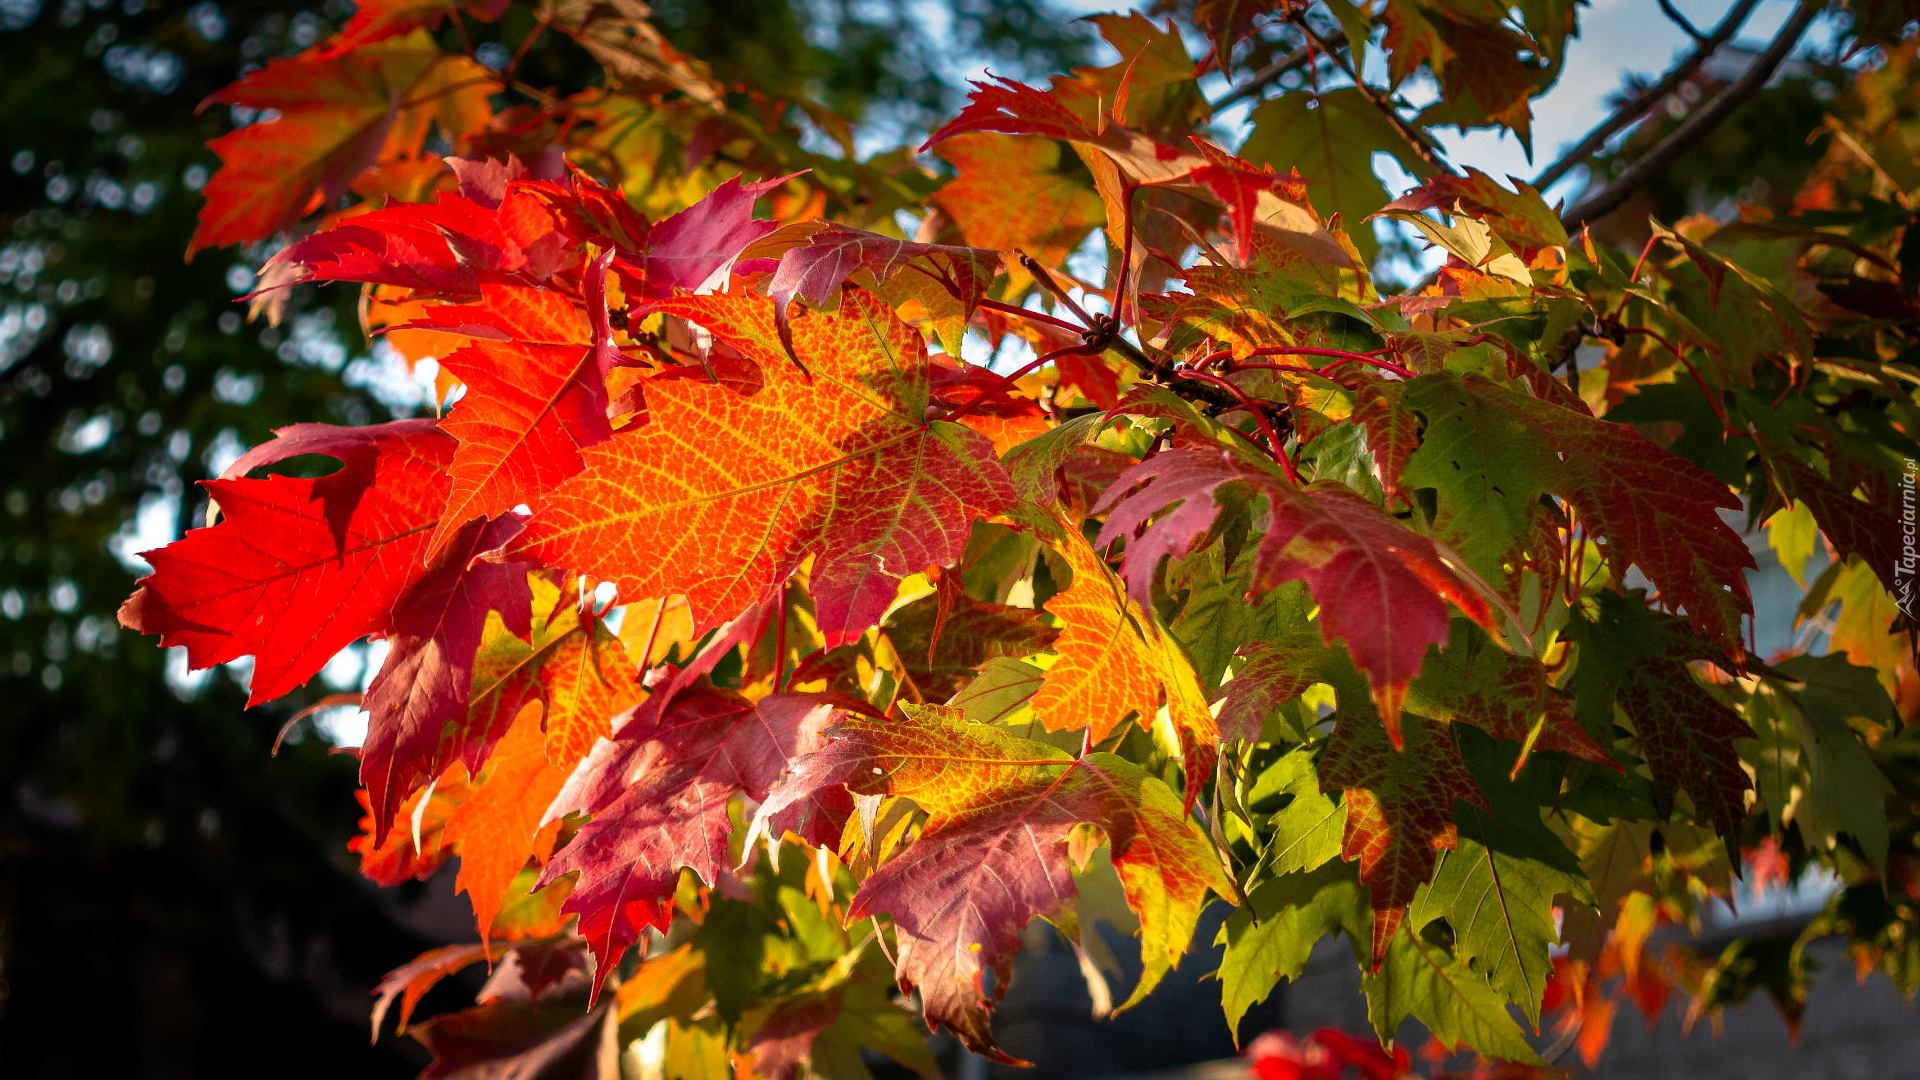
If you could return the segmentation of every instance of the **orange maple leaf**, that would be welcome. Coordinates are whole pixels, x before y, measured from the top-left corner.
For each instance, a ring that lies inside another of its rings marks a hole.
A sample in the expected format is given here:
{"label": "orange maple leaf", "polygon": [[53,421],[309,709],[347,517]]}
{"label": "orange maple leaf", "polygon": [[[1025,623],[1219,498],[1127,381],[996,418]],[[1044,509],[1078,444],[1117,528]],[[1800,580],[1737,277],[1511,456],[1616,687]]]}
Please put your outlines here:
{"label": "orange maple leaf", "polygon": [[929,375],[925,342],[878,300],[859,290],[846,290],[838,314],[810,313],[792,322],[795,348],[813,378],[796,371],[781,345],[772,301],[754,295],[687,296],[656,308],[695,322],[760,366],[764,384],[751,396],[697,378],[657,377],[641,383],[649,412],[647,423],[582,452],[589,468],[541,500],[518,551],[616,583],[623,598],[636,601],[684,593],[698,627],[721,623],[759,601],[810,557],[819,628],[832,648],[878,622],[905,576],[958,560],[973,520],[997,513],[1013,501],[1011,484],[986,439],[964,427],[925,420]]}

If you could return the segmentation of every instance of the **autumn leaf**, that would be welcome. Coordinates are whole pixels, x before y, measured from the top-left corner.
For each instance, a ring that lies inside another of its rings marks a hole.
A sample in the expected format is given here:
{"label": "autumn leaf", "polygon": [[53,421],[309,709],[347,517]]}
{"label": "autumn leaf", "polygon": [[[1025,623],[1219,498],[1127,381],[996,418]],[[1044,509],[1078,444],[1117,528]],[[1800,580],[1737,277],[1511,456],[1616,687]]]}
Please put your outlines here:
{"label": "autumn leaf", "polygon": [[415,1008],[425,993],[444,979],[485,958],[486,954],[482,946],[473,944],[455,944],[429,950],[406,964],[387,973],[376,988],[377,1000],[371,1014],[371,1024],[375,1041],[379,1036],[387,1013],[396,999],[401,1003],[395,1033],[404,1033]]}
{"label": "autumn leaf", "polygon": [[605,377],[620,355],[610,342],[606,308],[605,273],[608,254],[595,261],[584,274],[585,313],[564,295],[550,290],[508,286],[486,286],[480,304],[432,308],[432,324],[457,327],[478,339],[444,357],[440,363],[469,387],[441,428],[461,442],[448,471],[452,480],[445,513],[430,548],[436,549],[454,529],[477,516],[494,517],[531,502],[583,469],[582,450],[611,438]]}
{"label": "autumn leaf", "polygon": [[1319,670],[1329,652],[1316,636],[1299,635],[1287,638],[1268,638],[1246,644],[1239,653],[1245,659],[1217,696],[1221,703],[1217,717],[1223,737],[1252,743],[1261,741],[1266,720],[1278,707],[1297,698],[1312,685],[1321,681]]}
{"label": "autumn leaf", "polygon": [[[1130,190],[1139,186],[1157,187],[1194,198],[1232,214],[1244,258],[1247,234],[1257,228],[1313,260],[1330,266],[1351,267],[1350,256],[1307,206],[1299,177],[1275,174],[1190,135],[1194,151],[1179,149],[1100,115],[1101,89],[1058,79],[1051,94],[1001,77],[994,83],[974,81],[967,108],[929,138],[923,150],[969,132],[996,132],[1070,141],[1085,147],[1083,157],[1092,169],[1106,212],[1109,235],[1120,245]],[[1177,115],[1182,111],[1179,79],[1164,84],[1176,93],[1161,99]]]}
{"label": "autumn leaf", "polygon": [[1515,190],[1509,190],[1475,168],[1468,167],[1461,173],[1441,173],[1389,204],[1389,208],[1415,212],[1436,209],[1452,214],[1469,216],[1483,223],[1525,261],[1531,261],[1540,250],[1553,247],[1565,248],[1570,240],[1556,213],[1533,187],[1520,180],[1512,180]]}
{"label": "autumn leaf", "polygon": [[774,230],[777,223],[752,217],[755,200],[779,187],[792,177],[783,177],[743,184],[738,177],[722,183],[692,206],[657,223],[647,234],[645,251],[635,254],[622,252],[617,260],[621,267],[637,274],[641,284],[637,297],[647,300],[669,299],[678,289],[693,293],[706,286],[725,283],[715,279],[742,251]]}
{"label": "autumn leaf", "polygon": [[1193,16],[1194,22],[1215,44],[1214,66],[1223,73],[1230,69],[1233,51],[1238,44],[1253,34],[1256,18],[1288,8],[1286,0],[1198,0]]}
{"label": "autumn leaf", "polygon": [[839,1019],[841,1002],[839,993],[820,993],[781,1002],[756,1026],[746,1049],[753,1075],[766,1080],[792,1080],[805,1063],[819,1034]]}
{"label": "autumn leaf", "polygon": [[[885,911],[894,921],[899,948],[897,969],[903,990],[918,988],[928,1022],[947,1025],[975,1051],[1008,1062],[988,1030],[989,1011],[1004,991],[1020,930],[1036,915],[1069,927],[1076,893],[1065,839],[1082,821],[1098,824],[1107,834],[1129,904],[1141,920],[1145,970],[1133,1000],[1144,996],[1186,948],[1208,889],[1225,885],[1210,849],[1172,791],[1132,763],[1105,753],[1074,759],[1049,746],[964,720],[956,708],[904,705],[906,722],[847,714],[829,733],[829,742],[774,793],[773,806],[827,783],[843,783],[857,793],[885,793],[913,799],[930,815],[917,840],[864,881],[849,912],[850,920]],[[988,970],[996,977],[991,995],[982,982]]]}
{"label": "autumn leaf", "polygon": [[1170,348],[1188,348],[1200,340],[1241,353],[1282,344],[1316,344],[1320,338],[1317,329],[1302,317],[1334,307],[1351,307],[1341,293],[1357,295],[1357,286],[1335,266],[1312,258],[1275,238],[1260,233],[1249,246],[1234,253],[1240,265],[1209,255],[1181,271],[1188,291],[1141,297],[1143,315],[1168,328]]}
{"label": "autumn leaf", "polygon": [[361,779],[373,799],[379,835],[383,837],[398,798],[457,759],[477,771],[486,748],[447,738],[450,727],[458,731],[467,719],[475,658],[491,613],[496,621],[526,633],[530,628],[532,598],[524,565],[477,562],[477,556],[500,547],[518,533],[523,519],[508,517],[491,522],[474,521],[456,535],[447,548],[397,603],[392,624],[386,631],[390,647],[385,661],[369,685],[362,704],[369,716],[367,736],[361,750]]}
{"label": "autumn leaf", "polygon": [[465,1010],[440,1015],[414,1027],[412,1035],[432,1053],[433,1061],[421,1075],[421,1080],[454,1080],[477,1076],[550,1077],[554,1080],[619,1080],[618,1056],[599,1052],[603,1039],[611,1043],[611,1033],[605,1030],[614,1020],[610,1008],[600,1007],[582,1013],[577,1001],[541,1001],[511,997],[488,1001]]}
{"label": "autumn leaf", "polygon": [[1741,538],[1716,515],[1715,508],[1739,509],[1739,500],[1722,484],[1696,466],[1658,447],[1636,430],[1484,382],[1434,374],[1409,384],[1402,402],[1428,418],[1426,439],[1409,461],[1401,481],[1409,486],[1437,486],[1443,507],[1438,523],[1442,531],[1467,541],[1470,560],[1486,566],[1529,516],[1531,498],[1545,491],[1568,501],[1589,536],[1605,537],[1604,553],[1617,575],[1635,565],[1654,583],[1664,606],[1685,610],[1691,622],[1732,656],[1742,655],[1741,618],[1753,610],[1743,570],[1756,565]]}
{"label": "autumn leaf", "polygon": [[728,866],[729,802],[737,793],[761,801],[794,759],[811,750],[836,710],[816,695],[781,694],[752,703],[733,693],[696,685],[673,695],[658,695],[638,707],[571,777],[546,813],[554,817],[578,811],[593,815],[571,842],[550,859],[541,877],[542,888],[568,873],[580,875],[563,910],[580,915],[579,931],[587,938],[597,963],[596,985],[604,981],[629,946],[650,926],[664,932],[672,919],[671,899],[682,867],[689,867],[711,886]]}
{"label": "autumn leaf", "polygon": [[550,853],[559,823],[542,823],[543,814],[567,778],[568,770],[549,763],[541,727],[542,709],[530,702],[498,741],[467,798],[455,808],[444,829],[445,842],[453,846],[461,858],[455,889],[468,895],[483,942],[490,944],[491,933],[509,888],[530,860]]}
{"label": "autumn leaf", "polygon": [[1024,251],[1045,265],[1059,265],[1104,220],[1102,204],[1089,179],[1071,156],[1063,157],[1059,144],[990,133],[972,133],[954,136],[940,143],[939,154],[959,172],[933,199],[957,225],[966,242],[973,247],[1002,251]]}
{"label": "autumn leaf", "polygon": [[1047,602],[1047,610],[1064,624],[1054,647],[1059,656],[1031,701],[1035,713],[1048,730],[1087,730],[1092,744],[1101,743],[1131,715],[1144,728],[1152,728],[1163,701],[1180,742],[1189,804],[1213,770],[1220,734],[1192,666],[1180,647],[1123,588],[1120,581],[1078,531],[1060,522],[1042,523],[1038,531],[1065,561],[1073,574],[1070,585]]}
{"label": "autumn leaf", "polygon": [[449,14],[457,19],[464,15],[485,22],[497,21],[509,7],[508,0],[357,0],[355,12],[342,30],[315,51],[318,59],[332,59],[368,45],[410,32],[419,28],[436,29]]}
{"label": "autumn leaf", "polygon": [[1001,265],[998,253],[975,248],[913,242],[836,224],[803,223],[783,231],[802,241],[782,253],[767,291],[774,302],[775,325],[788,356],[807,370],[808,362],[795,351],[789,305],[796,296],[816,306],[823,305],[857,274],[868,274],[879,288],[910,268],[917,270],[908,293],[938,308],[942,296],[950,298],[956,306],[955,326],[942,335],[950,351],[957,355],[958,335]]}
{"label": "autumn leaf", "polygon": [[[1343,486],[1323,481],[1302,489],[1226,453],[1163,451],[1120,476],[1096,509],[1109,511],[1102,541],[1133,533],[1123,571],[1138,596],[1161,554],[1185,554],[1217,513],[1215,492],[1224,484],[1244,481],[1269,500],[1271,522],[1259,545],[1251,592],[1265,592],[1285,581],[1302,580],[1321,607],[1320,626],[1326,644],[1343,638],[1356,667],[1367,675],[1390,739],[1397,745],[1400,704],[1408,683],[1419,672],[1428,647],[1447,641],[1449,602],[1482,625],[1491,627],[1493,617],[1485,601],[1442,561],[1431,543]],[[1172,514],[1149,518],[1178,502]]]}
{"label": "autumn leaf", "polygon": [[922,695],[929,700],[946,700],[959,684],[992,658],[1019,658],[1048,650],[1059,631],[1043,623],[1037,609],[987,603],[962,594],[942,613],[938,596],[928,596],[899,608],[888,619],[885,632]]}
{"label": "autumn leaf", "polygon": [[[307,280],[375,283],[448,296],[477,296],[482,281],[519,286],[543,281],[578,261],[561,229],[551,198],[523,180],[515,162],[495,176],[504,185],[497,191],[480,181],[464,182],[459,193],[440,192],[433,203],[394,205],[361,213],[285,247],[261,269],[269,289]],[[457,159],[448,160],[456,174],[474,174]]]}
{"label": "autumn leaf", "polygon": [[1347,812],[1341,855],[1359,862],[1361,882],[1368,887],[1373,912],[1372,961],[1377,970],[1418,889],[1433,877],[1437,851],[1456,849],[1459,840],[1452,807],[1456,799],[1490,813],[1490,805],[1460,756],[1448,730],[1414,714],[1403,716],[1404,747],[1396,749],[1370,715],[1342,715],[1320,764],[1320,780],[1326,789],[1341,791]]}
{"label": "autumn leaf", "polygon": [[1508,783],[1505,754],[1488,738],[1460,733],[1464,757],[1493,808],[1491,814],[1457,806],[1458,847],[1441,855],[1438,869],[1409,912],[1409,925],[1416,930],[1443,916],[1452,932],[1455,958],[1469,964],[1538,1025],[1551,966],[1549,949],[1560,940],[1555,908],[1594,904],[1594,892],[1572,850],[1542,821],[1539,805],[1552,801],[1559,783],[1557,776],[1537,768]]}
{"label": "autumn leaf", "polygon": [[690,297],[661,303],[661,309],[697,322],[759,364],[766,385],[750,397],[694,379],[649,379],[645,384],[650,417],[644,426],[583,452],[589,469],[541,500],[515,551],[615,582],[622,596],[636,600],[685,593],[698,626],[711,626],[760,601],[810,556],[819,628],[832,648],[874,624],[893,601],[898,581],[931,565],[951,565],[959,556],[970,521],[999,511],[1012,501],[1011,485],[981,436],[954,425],[924,420],[928,366],[920,337],[864,292],[848,291],[838,314],[812,313],[794,321],[796,347],[813,374],[811,382],[784,360],[771,302],[748,296]]}
{"label": "autumn leaf", "polygon": [[[394,604],[430,572],[420,561],[443,494],[454,443],[430,420],[412,420],[355,429],[307,423],[280,429],[275,439],[241,456],[220,479],[203,482],[223,520],[143,556],[155,569],[119,611],[122,626],[159,636],[162,645],[186,647],[190,666],[201,669],[249,655],[256,656],[249,705],[277,698],[305,682],[342,648],[367,634],[388,632],[395,624]],[[341,461],[339,470],[317,478],[245,478],[247,470],[304,454],[325,454]]]}
{"label": "autumn leaf", "polygon": [[397,139],[424,140],[427,121],[437,122],[450,137],[464,136],[490,119],[485,96],[499,85],[497,77],[467,57],[442,54],[425,32],[418,30],[330,60],[303,56],[278,59],[211,97],[208,101],[276,112],[277,116],[241,128],[210,143],[224,163],[208,185],[199,225],[187,252],[260,239],[287,228],[311,211],[339,200],[351,182]]}
{"label": "autumn leaf", "polygon": [[581,613],[579,599],[567,594],[548,581],[536,577],[532,584],[536,617],[524,636],[503,620],[490,618],[475,662],[469,713],[456,730],[447,733],[445,740],[477,758],[484,758],[485,749],[501,737],[529,702],[541,701],[546,758],[560,769],[571,769],[599,739],[611,733],[611,719],[640,700],[637,672],[621,644],[600,619]]}
{"label": "autumn leaf", "polygon": [[452,853],[445,836],[445,826],[456,808],[465,802],[472,789],[464,768],[456,768],[407,794],[397,810],[403,828],[386,830],[383,840],[374,840],[375,815],[365,788],[355,793],[363,809],[359,834],[348,843],[347,849],[359,855],[361,874],[378,885],[392,886],[408,880],[426,880],[438,870]]}

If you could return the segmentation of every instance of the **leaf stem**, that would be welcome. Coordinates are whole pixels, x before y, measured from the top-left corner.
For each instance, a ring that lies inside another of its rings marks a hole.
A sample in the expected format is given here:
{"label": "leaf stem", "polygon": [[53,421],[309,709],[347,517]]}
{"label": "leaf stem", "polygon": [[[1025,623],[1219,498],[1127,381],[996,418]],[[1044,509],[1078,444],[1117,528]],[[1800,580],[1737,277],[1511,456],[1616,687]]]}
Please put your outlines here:
{"label": "leaf stem", "polygon": [[1301,482],[1297,468],[1286,452],[1283,443],[1271,425],[1264,412],[1244,391],[1227,379],[1208,373],[1194,370],[1176,369],[1175,374],[1187,378],[1203,381],[1220,387],[1231,393],[1254,418],[1267,442],[1272,455],[1283,467],[1288,477],[1297,487]]}
{"label": "leaf stem", "polygon": [[1098,350],[1088,344],[1078,344],[1052,350],[1006,375],[995,385],[986,389],[940,418],[952,422],[972,412],[987,400],[1003,394],[1021,378],[1045,364],[1065,355],[1097,355]]}
{"label": "leaf stem", "polygon": [[979,307],[985,308],[1047,324],[1059,329],[1078,334],[1082,332],[1082,328],[1046,313],[997,301],[987,298],[981,298],[978,302]]}
{"label": "leaf stem", "polygon": [[[1343,350],[1311,347],[1270,347],[1253,350],[1248,356],[1287,355],[1303,355],[1335,358],[1335,362],[1324,366],[1321,370],[1322,374],[1346,363],[1357,363],[1381,369],[1408,379],[1418,378],[1417,373],[1374,355]],[[1244,367],[1253,365],[1238,365]]]}

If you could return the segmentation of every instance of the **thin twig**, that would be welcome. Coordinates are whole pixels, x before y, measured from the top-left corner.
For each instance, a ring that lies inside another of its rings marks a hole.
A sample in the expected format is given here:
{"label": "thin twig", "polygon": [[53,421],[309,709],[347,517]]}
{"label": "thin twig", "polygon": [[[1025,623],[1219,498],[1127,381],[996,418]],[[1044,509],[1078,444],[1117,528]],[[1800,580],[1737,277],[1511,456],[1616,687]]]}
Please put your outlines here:
{"label": "thin twig", "polygon": [[1601,148],[1613,135],[1637,122],[1696,72],[1745,22],[1759,0],[1738,0],[1710,35],[1704,38],[1695,35],[1698,46],[1659,81],[1638,94],[1585,136],[1580,142],[1541,172],[1533,182],[1535,189],[1543,190],[1559,180]]}
{"label": "thin twig", "polygon": [[1706,37],[1680,12],[1672,5],[1671,0],[1657,0],[1662,12],[1694,40],[1699,42]]}
{"label": "thin twig", "polygon": [[1015,252],[1023,268],[1051,295],[1081,321],[1083,327],[1091,328],[1096,320],[1073,299],[1067,291],[1057,283],[1048,270],[1038,261],[1023,251]]}
{"label": "thin twig", "polygon": [[1619,208],[1664,168],[1714,130],[1733,111],[1760,89],[1768,80],[1822,10],[1821,5],[1804,0],[1767,49],[1741,77],[1718,94],[1667,137],[1640,157],[1596,194],[1562,215],[1562,225],[1571,232]]}
{"label": "thin twig", "polygon": [[1313,42],[1318,44],[1353,82],[1356,89],[1409,143],[1424,162],[1437,171],[1452,174],[1456,172],[1440,155],[1439,147],[1430,140],[1428,135],[1405,120],[1385,97],[1378,95],[1365,82],[1346,56],[1340,53],[1331,43],[1331,39],[1324,38],[1308,24],[1303,17],[1295,21]]}
{"label": "thin twig", "polygon": [[[1242,101],[1259,97],[1267,87],[1285,75],[1310,63],[1316,53],[1315,49],[1304,46],[1258,70],[1243,84],[1231,90],[1212,105],[1213,111],[1218,112]],[[1325,39],[1326,43],[1338,46],[1348,43],[1344,31],[1336,31]]]}
{"label": "thin twig", "polygon": [[[1111,317],[1090,315],[1064,290],[1042,264],[1024,252],[1016,252],[1021,265],[1045,290],[1083,322],[1086,328],[1081,335],[1084,343],[1101,351],[1112,350],[1132,364],[1139,374],[1164,386],[1179,374],[1170,361],[1156,362],[1120,334],[1118,325]],[[1216,410],[1231,408],[1237,404],[1234,395],[1209,387],[1196,387],[1191,390],[1176,390],[1181,396],[1202,401]]]}
{"label": "thin twig", "polygon": [[1376,356],[1344,350],[1302,347],[1269,347],[1252,350],[1249,356],[1280,355],[1308,355],[1335,358],[1335,363],[1325,365],[1322,370],[1329,370],[1345,363],[1359,363],[1387,371],[1407,379],[1417,378],[1417,374],[1404,367],[1381,359]]}

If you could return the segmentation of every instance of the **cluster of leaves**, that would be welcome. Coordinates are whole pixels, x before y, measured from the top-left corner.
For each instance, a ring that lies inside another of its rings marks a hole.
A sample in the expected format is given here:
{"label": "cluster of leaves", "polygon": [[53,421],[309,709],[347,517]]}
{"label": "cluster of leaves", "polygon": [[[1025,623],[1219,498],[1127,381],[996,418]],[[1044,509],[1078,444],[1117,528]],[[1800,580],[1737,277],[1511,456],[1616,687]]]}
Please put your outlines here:
{"label": "cluster of leaves", "polygon": [[[224,138],[196,247],[252,240],[324,213],[266,265],[256,303],[269,312],[297,282],[359,282],[367,325],[440,374],[445,416],[370,426],[293,425],[206,484],[216,522],[159,551],[121,619],[205,667],[252,655],[254,703],[289,694],[357,639],[391,644],[365,696],[363,868],[383,883],[428,875],[454,855],[483,940],[426,955],[388,980],[403,1019],[435,980],[481,958],[499,958],[479,1006],[418,1025],[433,1071],[598,1069],[635,1044],[686,1074],[862,1075],[861,1047],[931,1070],[898,990],[978,1053],[1001,1057],[989,1023],[1025,926],[1037,916],[1078,941],[1096,916],[1138,929],[1143,998],[1191,947],[1203,905],[1229,901],[1219,982],[1233,1024],[1332,931],[1352,942],[1376,1035],[1387,1042],[1411,1016],[1442,1042],[1527,1066],[1540,1060],[1522,1030],[1557,1008],[1598,1048],[1618,980],[1645,1006],[1678,981],[1708,1011],[1761,986],[1795,1008],[1799,953],[1739,943],[1717,960],[1645,953],[1656,922],[1694,920],[1754,847],[1786,874],[1829,865],[1847,882],[1823,926],[1850,930],[1857,955],[1913,988],[1916,870],[1913,624],[1894,599],[1911,578],[1894,511],[1915,424],[1911,199],[1870,141],[1908,147],[1910,46],[1860,78],[1861,108],[1795,219],[1661,226],[1637,257],[1571,234],[1534,189],[1444,165],[1426,126],[1528,126],[1528,102],[1558,71],[1572,9],[1396,1],[1327,7],[1344,47],[1300,4],[1202,5],[1220,69],[1270,22],[1309,36],[1347,73],[1384,48],[1393,84],[1276,97],[1238,155],[1214,141],[1201,70],[1176,32],[1137,15],[1094,20],[1120,60],[1034,85],[988,80],[928,143],[952,174],[944,183],[903,148],[864,160],[809,152],[803,134],[835,130],[817,107],[715,80],[627,5],[546,3],[528,33],[571,41],[605,66],[605,85],[563,98],[527,88],[429,33],[504,14],[496,3],[366,5],[340,35],[249,75],[219,98],[278,114]],[[1824,651],[1753,656],[1748,545],[1727,519],[1743,507],[1797,572],[1820,546],[1830,558],[1802,608]],[[1382,296],[1354,231],[1373,212],[1418,228],[1446,262],[1413,290]],[[1405,151],[1428,177],[1407,196],[1313,186],[1355,171],[1361,149]],[[1103,281],[1077,281],[1058,266],[1098,229],[1111,251]],[[1393,93],[1429,79],[1441,103],[1409,116]],[[1004,373],[962,359],[984,349],[1034,358]]]}

